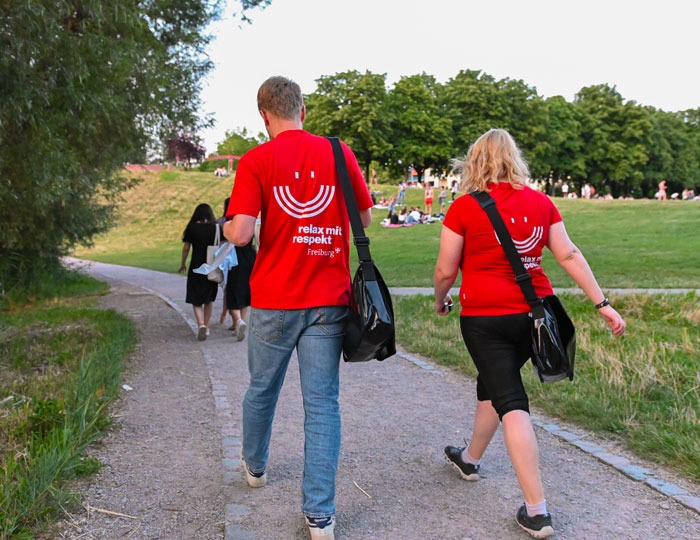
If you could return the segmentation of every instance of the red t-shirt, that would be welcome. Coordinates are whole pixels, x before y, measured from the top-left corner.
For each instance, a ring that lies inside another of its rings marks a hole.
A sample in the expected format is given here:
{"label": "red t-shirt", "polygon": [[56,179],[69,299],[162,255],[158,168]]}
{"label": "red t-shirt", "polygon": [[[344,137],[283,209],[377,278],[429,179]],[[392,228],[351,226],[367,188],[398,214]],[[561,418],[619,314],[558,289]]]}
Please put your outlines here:
{"label": "red t-shirt", "polygon": [[[350,295],[349,243],[350,230],[346,206],[336,170],[331,144],[326,138],[313,135],[303,130],[289,130],[281,133],[272,140],[247,152],[239,161],[227,216],[243,214],[257,217],[261,212],[260,246],[250,281],[253,307],[267,309],[297,309],[327,305],[348,305]],[[359,209],[364,210],[372,207],[372,200],[353,152],[343,143],[344,153]]]}
{"label": "red t-shirt", "polygon": [[[462,281],[460,292],[461,314],[487,316],[529,312],[530,308],[520,288],[515,281],[515,276],[486,213],[472,196],[466,195],[455,200],[448,211],[443,225],[465,238],[461,263]],[[510,183],[502,182],[491,186],[491,195],[511,235],[525,267],[532,277],[532,282],[538,296],[542,297],[553,293],[550,282],[541,267],[542,249],[547,244],[550,225],[563,221],[556,207],[546,195],[525,186],[521,189],[514,189]]]}

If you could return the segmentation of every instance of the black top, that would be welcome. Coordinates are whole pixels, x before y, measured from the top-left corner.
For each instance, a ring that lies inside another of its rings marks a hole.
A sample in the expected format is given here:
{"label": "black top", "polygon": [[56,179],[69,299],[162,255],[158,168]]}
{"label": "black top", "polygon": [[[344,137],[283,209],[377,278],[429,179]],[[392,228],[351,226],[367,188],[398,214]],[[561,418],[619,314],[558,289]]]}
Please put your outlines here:
{"label": "black top", "polygon": [[192,254],[189,267],[190,271],[195,268],[197,268],[206,262],[206,258],[207,246],[214,244],[216,231],[216,223],[203,223],[195,222],[189,224],[185,230],[183,237],[183,242],[191,243],[192,249]]}

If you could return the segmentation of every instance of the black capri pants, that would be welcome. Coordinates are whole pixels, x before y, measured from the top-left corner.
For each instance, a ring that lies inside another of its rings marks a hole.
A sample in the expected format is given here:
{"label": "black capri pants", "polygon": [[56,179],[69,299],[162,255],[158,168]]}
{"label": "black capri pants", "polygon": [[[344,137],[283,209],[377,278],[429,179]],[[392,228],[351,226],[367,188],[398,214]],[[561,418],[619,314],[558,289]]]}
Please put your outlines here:
{"label": "black capri pants", "polygon": [[477,400],[482,401],[491,401],[501,420],[505,414],[513,410],[523,410],[529,413],[529,403],[521,377],[520,370],[530,357],[532,351],[529,313],[495,316],[460,316],[461,335],[478,371],[477,384]]}

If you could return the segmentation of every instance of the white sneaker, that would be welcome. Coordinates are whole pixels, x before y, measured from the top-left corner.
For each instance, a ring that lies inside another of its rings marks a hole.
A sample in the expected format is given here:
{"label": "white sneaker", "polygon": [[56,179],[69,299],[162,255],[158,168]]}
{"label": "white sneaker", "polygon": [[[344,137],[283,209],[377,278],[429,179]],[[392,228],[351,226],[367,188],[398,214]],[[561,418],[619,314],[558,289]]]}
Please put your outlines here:
{"label": "white sneaker", "polygon": [[253,473],[248,467],[241,450],[240,459],[244,469],[246,475],[246,479],[249,486],[255,488],[260,488],[266,485],[266,472],[258,473]]}
{"label": "white sneaker", "polygon": [[312,540],[334,540],[334,531],[335,519],[333,516],[322,518],[312,518],[305,516],[306,523],[309,529],[309,532]]}
{"label": "white sneaker", "polygon": [[206,339],[207,335],[207,327],[203,325],[198,327],[197,339],[200,341],[204,341]]}
{"label": "white sneaker", "polygon": [[236,340],[240,342],[241,341],[245,339],[245,337],[247,325],[243,319],[239,319],[237,322],[236,326],[235,331]]}

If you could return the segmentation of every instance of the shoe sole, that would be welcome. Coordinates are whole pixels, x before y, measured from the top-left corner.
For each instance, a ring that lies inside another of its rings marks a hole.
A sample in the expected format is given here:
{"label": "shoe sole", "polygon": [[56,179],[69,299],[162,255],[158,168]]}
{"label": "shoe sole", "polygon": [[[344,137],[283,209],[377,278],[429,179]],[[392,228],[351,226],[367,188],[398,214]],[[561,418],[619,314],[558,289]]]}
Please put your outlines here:
{"label": "shoe sole", "polygon": [[[326,532],[327,527],[323,529],[309,528],[309,533],[312,540],[334,540],[335,538],[333,530]],[[316,533],[311,532],[313,529]]]}
{"label": "shoe sole", "polygon": [[204,326],[198,328],[197,338],[199,341],[203,341],[206,340],[206,327],[202,327]]}
{"label": "shoe sole", "polygon": [[458,465],[451,460],[448,456],[446,452],[444,452],[444,456],[447,462],[455,468],[463,479],[467,481],[474,482],[479,480],[479,476],[478,473],[475,473],[468,475],[463,472]]}
{"label": "shoe sole", "polygon": [[529,528],[521,524],[516,517],[516,523],[525,531],[532,536],[536,538],[541,539],[547,538],[554,535],[554,530],[552,526],[546,526],[541,529],[537,531]]}
{"label": "shoe sole", "polygon": [[266,472],[260,477],[256,477],[250,474],[246,463],[241,450],[240,456],[240,460],[243,466],[244,471],[248,485],[253,488],[260,488],[266,486]]}

